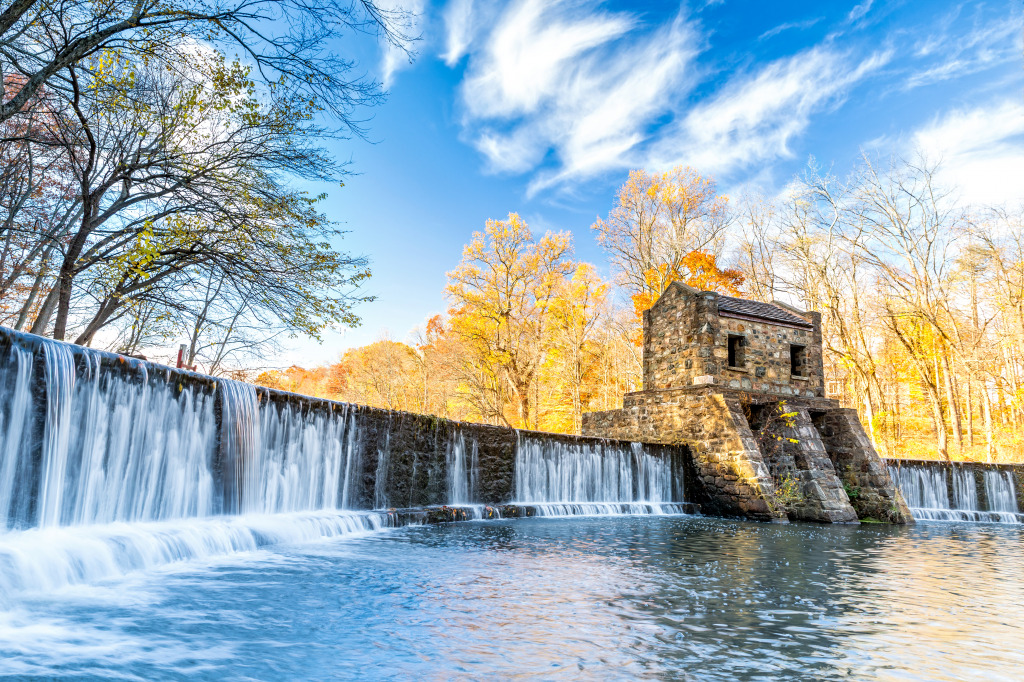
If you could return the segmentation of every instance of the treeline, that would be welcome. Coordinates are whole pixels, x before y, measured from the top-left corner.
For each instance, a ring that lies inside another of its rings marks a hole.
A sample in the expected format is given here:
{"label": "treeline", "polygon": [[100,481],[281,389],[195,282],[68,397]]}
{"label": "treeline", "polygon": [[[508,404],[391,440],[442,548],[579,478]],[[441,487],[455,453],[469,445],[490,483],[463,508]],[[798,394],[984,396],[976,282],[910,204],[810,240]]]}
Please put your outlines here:
{"label": "treeline", "polygon": [[320,146],[325,140],[360,132],[358,110],[383,96],[375,82],[354,75],[354,63],[332,52],[329,45],[359,32],[404,45],[405,15],[383,11],[373,3],[338,0],[238,0],[231,2],[192,0],[67,0],[59,3],[28,0],[11,3],[0,15],[0,325],[135,355],[180,339],[188,342],[187,362],[213,374],[272,352],[283,334],[317,336],[330,325],[354,323],[353,305],[362,299],[354,288],[368,273],[365,259],[336,251],[341,232],[317,207],[323,196],[310,196],[296,185],[301,181],[340,181],[346,170]]}
{"label": "treeline", "polygon": [[1014,460],[1024,455],[1024,237],[1020,213],[965,207],[936,183],[936,167],[898,160],[881,169],[866,159],[846,181],[809,169],[781,198],[744,197],[734,202],[718,193],[714,182],[686,168],[660,174],[633,170],[607,217],[593,225],[593,232],[607,252],[614,272],[612,281],[603,281],[593,266],[573,260],[569,233],[534,235],[517,215],[489,223],[465,248],[460,265],[448,274],[448,313],[430,320],[409,344],[387,339],[349,351],[334,365],[309,370],[298,367],[260,375],[258,382],[284,389],[389,408],[534,429],[577,432],[582,412],[620,407],[622,393],[641,389],[641,316],[672,281],[765,301],[779,300],[823,313],[828,394],[859,410],[877,446],[888,456]]}

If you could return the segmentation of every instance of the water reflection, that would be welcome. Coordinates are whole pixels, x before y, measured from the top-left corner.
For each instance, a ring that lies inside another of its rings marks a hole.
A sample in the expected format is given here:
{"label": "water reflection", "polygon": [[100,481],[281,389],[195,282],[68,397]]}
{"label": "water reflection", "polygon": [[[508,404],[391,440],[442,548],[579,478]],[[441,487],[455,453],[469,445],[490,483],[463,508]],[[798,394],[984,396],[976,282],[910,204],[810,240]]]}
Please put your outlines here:
{"label": "water reflection", "polygon": [[911,528],[778,526],[685,517],[624,517],[600,519],[533,519],[415,528],[174,568],[26,602],[0,619],[0,671],[55,676],[83,670],[95,676],[287,679],[491,679],[495,678],[740,680],[849,677],[873,679],[1015,679],[1024,661],[1017,643],[1024,589],[1022,531],[1011,527],[923,524]]}

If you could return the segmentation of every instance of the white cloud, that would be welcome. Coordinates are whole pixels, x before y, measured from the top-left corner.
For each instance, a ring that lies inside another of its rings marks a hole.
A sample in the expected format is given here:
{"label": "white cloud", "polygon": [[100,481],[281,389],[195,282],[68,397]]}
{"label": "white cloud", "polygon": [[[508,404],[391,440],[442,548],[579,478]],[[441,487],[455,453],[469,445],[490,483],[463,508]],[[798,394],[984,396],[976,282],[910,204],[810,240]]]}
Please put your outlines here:
{"label": "white cloud", "polygon": [[859,63],[852,63],[846,55],[818,47],[770,64],[751,77],[734,79],[715,95],[694,107],[672,128],[652,150],[646,165],[660,168],[683,164],[700,169],[704,173],[726,175],[731,172],[754,164],[792,156],[789,142],[806,130],[814,113],[838,101],[857,83],[886,63],[891,57],[889,53],[877,54]]}
{"label": "white cloud", "polygon": [[[387,90],[393,85],[395,73],[411,64],[410,54],[398,46],[387,44],[383,50],[381,69],[383,87]],[[425,0],[378,0],[377,6],[386,12],[407,11],[411,16],[410,24],[406,29],[412,38],[419,32],[419,19],[422,15],[425,7]]]}
{"label": "white cloud", "polygon": [[556,160],[558,168],[546,170],[530,183],[529,193],[569,180],[624,166],[630,152],[647,139],[651,122],[671,109],[675,101],[687,92],[686,72],[697,53],[698,36],[682,18],[655,30],[646,29],[632,14],[603,12],[583,13],[575,3],[522,0],[510,6],[496,21],[488,36],[473,36],[470,63],[461,90],[465,111],[464,124],[467,137],[485,155],[492,171],[522,173]]}
{"label": "white cloud", "polygon": [[1004,17],[989,24],[976,25],[965,33],[961,31],[963,22],[958,15],[952,15],[945,20],[947,28],[935,31],[915,46],[913,55],[927,63],[903,83],[905,90],[969,75],[991,67],[1018,59],[1020,49],[1018,39],[1020,28],[1019,15],[1011,20]]}
{"label": "white cloud", "polygon": [[[649,27],[637,16],[621,12],[589,11],[573,1],[517,0],[486,22],[475,15],[482,7],[455,0],[448,8],[448,60],[452,65],[469,55],[461,90],[464,138],[483,155],[491,172],[529,175],[528,196],[553,187],[568,189],[574,180],[635,167],[666,168],[685,163],[728,182],[739,179],[728,175],[791,157],[793,142],[806,131],[815,115],[840,103],[852,88],[892,60],[892,52],[879,52],[865,58],[837,49],[832,41],[765,65],[753,73],[719,76],[717,88],[694,104],[687,101],[701,76],[695,60],[706,44],[696,24],[681,16],[665,26]],[[850,21],[863,18],[872,5],[868,0],[850,13]],[[778,27],[776,31],[815,25],[816,19]]]}
{"label": "white cloud", "polygon": [[554,10],[559,5],[536,0],[525,0],[514,5],[506,12],[489,38],[486,50],[474,64],[462,90],[470,116],[506,118],[536,110],[540,105],[556,97],[579,76],[577,61],[594,49],[618,38],[632,28],[632,19],[626,15],[600,14],[589,16],[561,16]]}
{"label": "white cloud", "polygon": [[870,10],[873,4],[873,0],[864,0],[866,1],[855,6],[849,13],[846,20],[849,23],[853,23],[863,18]]}
{"label": "white cloud", "polygon": [[798,22],[789,22],[778,25],[764,32],[758,37],[758,41],[766,40],[786,31],[795,29],[800,30],[806,29],[812,27],[821,21],[824,17],[819,17]]}
{"label": "white cloud", "polygon": [[932,160],[941,160],[939,180],[944,184],[957,187],[963,200],[977,204],[1000,204],[1024,200],[1024,115],[1024,105],[1016,101],[1005,101],[996,103],[950,112],[919,129],[908,140],[909,151],[919,151]]}
{"label": "white cloud", "polygon": [[474,16],[474,0],[451,0],[444,11],[444,20],[447,32],[446,53],[442,56],[448,66],[454,66],[466,53],[472,40],[475,29],[473,22]]}

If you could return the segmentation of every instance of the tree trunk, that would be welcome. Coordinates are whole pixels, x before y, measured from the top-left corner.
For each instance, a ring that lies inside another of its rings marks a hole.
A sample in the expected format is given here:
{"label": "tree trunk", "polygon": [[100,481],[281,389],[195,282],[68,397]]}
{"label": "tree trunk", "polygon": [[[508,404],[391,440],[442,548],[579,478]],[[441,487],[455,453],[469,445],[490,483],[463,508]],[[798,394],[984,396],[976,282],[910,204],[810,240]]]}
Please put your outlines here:
{"label": "tree trunk", "polygon": [[70,311],[74,273],[74,259],[68,257],[65,261],[60,270],[55,287],[58,293],[56,314],[52,336],[55,340],[64,340]]}
{"label": "tree trunk", "polygon": [[949,358],[943,348],[942,356],[945,379],[949,416],[954,438],[954,442],[959,453],[963,453],[963,438],[959,406],[955,393],[953,373],[952,373]]}
{"label": "tree trunk", "polygon": [[938,451],[946,461],[952,461],[948,452],[948,439],[945,420],[942,409],[941,403],[941,399],[938,388],[940,379],[938,362],[938,358],[934,356],[934,381],[925,380],[931,404],[933,420],[936,432]]}
{"label": "tree trunk", "polygon": [[96,332],[108,323],[113,313],[117,311],[120,306],[120,301],[113,297],[107,297],[103,302],[86,327],[86,329],[75,339],[74,343],[80,345],[90,346]]}
{"label": "tree trunk", "polygon": [[986,444],[986,461],[990,463],[993,461],[993,427],[991,413],[991,401],[987,385],[983,384],[983,390],[982,392],[985,428]]}
{"label": "tree trunk", "polygon": [[969,447],[973,448],[974,444],[973,396],[973,378],[968,375],[967,384],[966,407],[967,441]]}
{"label": "tree trunk", "polygon": [[39,292],[46,277],[45,269],[43,269],[36,277],[28,297],[22,307],[14,327],[15,330],[20,331],[24,328]]}
{"label": "tree trunk", "polygon": [[40,335],[44,335],[51,319],[56,306],[58,293],[55,285],[48,293],[32,326],[29,331],[33,334]]}

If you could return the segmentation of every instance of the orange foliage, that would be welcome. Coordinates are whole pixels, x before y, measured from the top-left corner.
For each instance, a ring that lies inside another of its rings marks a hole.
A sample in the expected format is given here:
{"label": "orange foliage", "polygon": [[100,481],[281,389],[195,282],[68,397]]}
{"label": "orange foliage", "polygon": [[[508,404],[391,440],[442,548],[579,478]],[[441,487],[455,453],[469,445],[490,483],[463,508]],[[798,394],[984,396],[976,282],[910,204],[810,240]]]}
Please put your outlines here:
{"label": "orange foliage", "polygon": [[677,268],[664,264],[645,272],[646,287],[640,292],[631,296],[637,320],[642,320],[644,311],[649,310],[672,282],[681,281],[694,288],[704,291],[714,291],[731,295],[739,295],[745,277],[740,271],[732,268],[722,269],[717,265],[717,259],[713,254],[702,251],[693,251],[683,257]]}

